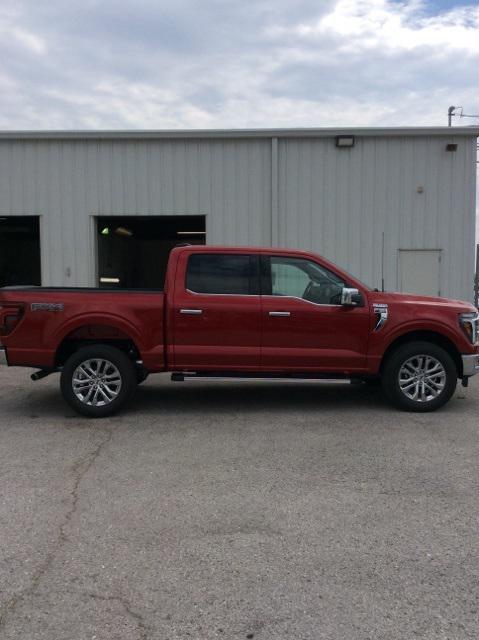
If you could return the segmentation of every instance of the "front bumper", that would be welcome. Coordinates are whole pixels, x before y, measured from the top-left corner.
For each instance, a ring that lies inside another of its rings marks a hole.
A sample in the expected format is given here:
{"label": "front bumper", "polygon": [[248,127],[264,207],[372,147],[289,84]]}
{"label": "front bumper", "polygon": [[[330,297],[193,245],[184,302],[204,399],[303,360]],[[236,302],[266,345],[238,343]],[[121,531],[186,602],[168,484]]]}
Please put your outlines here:
{"label": "front bumper", "polygon": [[8,366],[7,356],[6,355],[6,351],[4,348],[0,347],[0,366],[5,365],[3,366]]}
{"label": "front bumper", "polygon": [[469,377],[479,373],[479,354],[474,354],[470,355],[462,355],[463,377]]}

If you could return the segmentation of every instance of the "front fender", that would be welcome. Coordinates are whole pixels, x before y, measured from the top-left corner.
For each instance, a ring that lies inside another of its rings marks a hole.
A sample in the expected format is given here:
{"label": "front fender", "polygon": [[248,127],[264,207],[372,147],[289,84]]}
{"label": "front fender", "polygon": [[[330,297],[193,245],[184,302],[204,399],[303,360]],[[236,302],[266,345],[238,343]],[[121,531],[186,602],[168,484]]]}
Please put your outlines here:
{"label": "front fender", "polygon": [[459,328],[455,332],[451,325],[436,319],[420,318],[403,321],[395,327],[388,328],[386,324],[382,329],[377,332],[372,332],[370,338],[368,361],[368,372],[377,376],[385,354],[396,341],[410,334],[413,334],[418,332],[438,335],[447,340],[452,344],[459,354],[463,353],[467,353],[471,350],[471,346],[468,342],[466,337],[461,335]]}
{"label": "front fender", "polygon": [[423,319],[419,320],[414,320],[406,322],[395,328],[384,336],[384,352],[398,339],[410,333],[419,331],[424,332],[430,332],[439,334],[447,338],[460,350],[459,338],[458,333],[453,330],[448,324],[432,319],[431,320]]}

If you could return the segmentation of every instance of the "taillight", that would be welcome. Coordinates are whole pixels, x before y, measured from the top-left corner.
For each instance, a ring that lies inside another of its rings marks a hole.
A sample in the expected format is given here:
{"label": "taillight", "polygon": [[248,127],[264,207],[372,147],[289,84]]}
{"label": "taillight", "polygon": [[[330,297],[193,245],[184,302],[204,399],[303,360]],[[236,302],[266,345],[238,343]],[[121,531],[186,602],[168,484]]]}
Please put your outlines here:
{"label": "taillight", "polygon": [[14,329],[18,323],[21,319],[23,314],[23,306],[16,304],[4,304],[0,306],[0,336],[6,336],[10,334]]}

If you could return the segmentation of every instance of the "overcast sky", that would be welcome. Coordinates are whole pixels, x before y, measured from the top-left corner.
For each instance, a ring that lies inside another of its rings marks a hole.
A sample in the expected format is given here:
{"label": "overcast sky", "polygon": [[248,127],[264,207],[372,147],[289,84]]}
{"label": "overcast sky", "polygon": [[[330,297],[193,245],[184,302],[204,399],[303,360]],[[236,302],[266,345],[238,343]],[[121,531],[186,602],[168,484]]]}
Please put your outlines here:
{"label": "overcast sky", "polygon": [[[392,0],[134,0],[87,0],[77,1],[0,0],[0,129],[117,128],[187,128],[378,125],[445,125],[448,105],[462,105],[466,113],[479,114],[479,4],[439,0],[403,2]],[[454,124],[479,124],[479,120],[458,120]]]}

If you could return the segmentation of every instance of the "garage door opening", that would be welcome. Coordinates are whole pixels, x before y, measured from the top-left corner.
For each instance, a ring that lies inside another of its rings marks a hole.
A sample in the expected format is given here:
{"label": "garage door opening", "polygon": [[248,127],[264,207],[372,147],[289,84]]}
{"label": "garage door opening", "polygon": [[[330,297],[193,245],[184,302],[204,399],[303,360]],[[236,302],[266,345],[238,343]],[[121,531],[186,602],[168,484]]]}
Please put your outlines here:
{"label": "garage door opening", "polygon": [[41,285],[40,240],[39,218],[35,216],[0,216],[0,287],[18,285]]}
{"label": "garage door opening", "polygon": [[180,243],[205,244],[206,238],[205,215],[196,216],[154,216],[144,217],[136,216],[98,217],[97,221],[99,286],[105,288],[163,288],[169,252]]}

